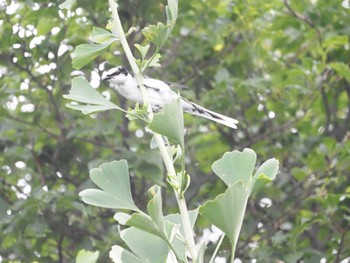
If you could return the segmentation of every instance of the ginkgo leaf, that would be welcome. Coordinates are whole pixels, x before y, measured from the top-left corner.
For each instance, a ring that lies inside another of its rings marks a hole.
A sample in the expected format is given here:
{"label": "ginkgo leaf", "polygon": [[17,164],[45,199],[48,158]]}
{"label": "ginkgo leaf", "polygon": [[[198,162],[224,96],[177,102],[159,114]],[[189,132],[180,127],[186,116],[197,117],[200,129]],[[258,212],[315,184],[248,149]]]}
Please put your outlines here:
{"label": "ginkgo leaf", "polygon": [[102,96],[99,92],[92,88],[88,81],[82,77],[77,77],[72,80],[72,85],[68,95],[63,95],[64,98],[72,100],[78,103],[84,103],[85,105],[81,104],[77,104],[71,103],[67,104],[67,107],[78,110],[82,111],[85,115],[93,112],[106,110],[113,109],[117,109],[123,111],[125,111],[119,107]]}
{"label": "ginkgo leaf", "polygon": [[127,209],[135,211],[139,211],[139,210],[134,203],[132,198],[129,178],[128,167],[126,160],[121,160],[119,161],[113,161],[109,163],[105,163],[98,167],[90,170],[90,177],[95,184],[101,188],[101,190],[97,189],[86,189],[79,193],[79,194],[84,202],[92,205],[109,208],[122,209]]}

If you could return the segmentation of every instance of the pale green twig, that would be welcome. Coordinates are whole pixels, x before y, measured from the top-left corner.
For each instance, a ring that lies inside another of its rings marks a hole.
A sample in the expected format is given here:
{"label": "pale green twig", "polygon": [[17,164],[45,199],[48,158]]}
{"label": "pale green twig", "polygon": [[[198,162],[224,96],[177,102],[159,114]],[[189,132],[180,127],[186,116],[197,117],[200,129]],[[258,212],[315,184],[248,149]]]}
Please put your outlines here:
{"label": "pale green twig", "polygon": [[214,252],[212,255],[211,259],[210,259],[209,263],[213,263],[215,259],[217,253],[224,239],[225,235],[226,234],[222,233],[222,236],[221,236],[219,241],[218,242]]}
{"label": "pale green twig", "polygon": [[[143,82],[143,77],[136,63],[129,46],[123,29],[120,21],[117,9],[118,7],[117,3],[113,0],[109,0],[109,4],[111,8],[113,20],[113,26],[118,34],[118,37],[123,48],[126,56],[130,64],[131,68],[135,75],[136,80],[141,90],[144,105],[147,105],[148,109],[148,116],[151,121],[153,117],[153,112],[151,106],[149,102],[148,94]],[[197,256],[197,251],[196,251],[193,232],[190,221],[187,207],[186,202],[182,194],[180,194],[174,189],[175,194],[179,208],[185,235],[185,239],[187,244],[188,249],[194,262]],[[175,177],[176,175],[176,171],[174,167],[172,158],[166,148],[166,146],[160,134],[154,133],[154,136],[157,143],[166,168],[169,175]]]}

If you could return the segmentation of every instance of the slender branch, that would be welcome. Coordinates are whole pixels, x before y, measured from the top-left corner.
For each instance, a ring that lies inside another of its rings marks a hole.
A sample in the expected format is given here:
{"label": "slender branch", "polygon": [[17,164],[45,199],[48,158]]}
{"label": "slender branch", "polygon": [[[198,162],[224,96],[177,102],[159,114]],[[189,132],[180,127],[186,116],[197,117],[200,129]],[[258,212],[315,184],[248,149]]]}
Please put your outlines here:
{"label": "slender branch", "polygon": [[313,22],[308,18],[299,13],[293,9],[290,5],[288,0],[283,0],[284,3],[287,8],[292,15],[315,30],[317,34],[319,42],[322,40],[320,32]]}
{"label": "slender branch", "polygon": [[59,262],[62,263],[63,261],[63,259],[62,246],[64,238],[63,234],[61,234],[57,245],[58,252],[59,258]]}
{"label": "slender branch", "polygon": [[38,123],[36,123],[24,120],[10,115],[8,115],[7,118],[23,124],[28,125],[33,127],[34,126],[38,127],[38,128],[44,132],[49,134],[51,137],[56,138],[60,135],[58,135],[50,131],[44,127],[42,126]]}
{"label": "slender branch", "polygon": [[344,245],[345,238],[347,233],[347,231],[344,231],[342,235],[341,234],[341,238],[340,240],[338,249],[336,259],[335,257],[334,263],[340,262],[340,258]]}
{"label": "slender branch", "polygon": [[347,81],[344,86],[345,91],[347,95],[348,103],[348,105],[347,114],[343,123],[343,126],[341,130],[342,130],[341,135],[339,139],[342,139],[350,128],[350,85]]}
{"label": "slender branch", "polygon": [[[136,63],[128,43],[123,29],[121,23],[117,10],[118,6],[113,0],[109,0],[109,4],[111,8],[113,20],[113,25],[116,30],[118,36],[121,44],[123,48],[132,70],[134,72],[136,80],[140,88],[143,100],[144,105],[147,105],[148,112],[148,116],[149,120],[153,120],[153,112],[152,107],[149,102],[149,99],[147,91],[144,85],[143,77]],[[192,257],[193,261],[197,258],[197,254],[194,241],[193,232],[190,222],[187,206],[184,197],[180,194],[174,189],[174,191],[179,208],[182,220],[185,236],[186,241],[188,249]],[[157,143],[167,171],[169,176],[176,176],[176,171],[174,167],[172,157],[167,150],[166,146],[163,140],[161,135],[154,133],[154,136]]]}
{"label": "slender branch", "polygon": [[285,5],[292,15],[297,18],[311,27],[314,27],[314,25],[308,18],[297,12],[293,9],[292,8],[289,3],[288,0],[284,0]]}
{"label": "slender branch", "polygon": [[[44,175],[42,166],[38,156],[35,152],[34,150],[31,150],[32,155],[40,177],[41,186],[47,185],[46,184],[45,175]],[[32,148],[33,149],[34,149],[33,145]]]}
{"label": "slender branch", "polygon": [[321,89],[321,94],[324,107],[326,118],[325,129],[325,133],[327,134],[329,133],[329,129],[331,121],[331,112],[327,97],[324,86],[322,86]]}
{"label": "slender branch", "polygon": [[319,75],[320,80],[317,86],[317,88],[319,88],[321,92],[322,101],[323,103],[326,117],[325,132],[327,134],[329,133],[329,129],[330,127],[332,114],[328,99],[326,93],[324,85],[324,80],[326,80],[328,76],[329,72],[329,69],[325,69],[320,76]]}
{"label": "slender branch", "polygon": [[128,43],[123,29],[121,23],[117,9],[118,7],[117,3],[113,0],[109,0],[109,4],[111,8],[113,19],[113,25],[116,30],[117,34],[126,56],[128,60],[132,70],[135,75],[136,80],[139,86],[141,91],[144,104],[147,105],[148,109],[149,118],[151,121],[153,117],[153,113],[152,108],[149,102],[149,99],[147,91],[144,85],[143,77],[136,63],[133,55],[131,51],[130,47]]}
{"label": "slender branch", "polygon": [[211,259],[210,259],[209,263],[213,263],[217,253],[218,253],[218,251],[224,239],[225,235],[226,234],[222,233],[222,236],[221,236],[219,241],[218,242],[213,254],[212,255]]}

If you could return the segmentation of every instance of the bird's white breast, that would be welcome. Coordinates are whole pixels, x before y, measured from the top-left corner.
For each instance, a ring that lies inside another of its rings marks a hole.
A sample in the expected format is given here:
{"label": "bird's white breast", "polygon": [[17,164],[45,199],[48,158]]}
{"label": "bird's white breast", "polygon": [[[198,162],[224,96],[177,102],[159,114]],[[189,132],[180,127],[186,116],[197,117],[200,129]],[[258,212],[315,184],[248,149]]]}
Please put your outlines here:
{"label": "bird's white breast", "polygon": [[142,98],[141,93],[137,85],[137,83],[135,79],[130,75],[129,75],[122,79],[111,79],[111,83],[115,86],[119,93],[124,97],[129,100],[137,102],[142,102]]}

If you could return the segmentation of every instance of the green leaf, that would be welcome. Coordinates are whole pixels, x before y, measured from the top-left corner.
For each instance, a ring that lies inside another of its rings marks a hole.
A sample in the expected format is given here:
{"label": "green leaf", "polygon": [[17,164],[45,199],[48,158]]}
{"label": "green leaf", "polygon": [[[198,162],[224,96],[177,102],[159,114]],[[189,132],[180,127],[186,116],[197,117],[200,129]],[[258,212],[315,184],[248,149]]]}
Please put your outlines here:
{"label": "green leaf", "polygon": [[52,19],[48,20],[47,17],[44,16],[39,19],[37,26],[37,34],[40,35],[47,35],[52,29],[52,28],[56,26],[58,22],[57,19]]}
{"label": "green leaf", "polygon": [[253,177],[253,181],[251,191],[254,194],[261,190],[265,184],[266,185],[269,182],[275,179],[279,168],[279,161],[274,158],[273,158],[264,162],[258,169]]}
{"label": "green leaf", "polygon": [[139,258],[129,251],[117,245],[113,245],[109,253],[109,257],[111,258],[114,263],[144,263],[144,261]]}
{"label": "green leaf", "polygon": [[203,243],[200,245],[197,257],[194,262],[195,263],[202,263],[206,262],[204,260],[204,256],[206,248],[207,247],[205,242],[201,242]]}
{"label": "green leaf", "polygon": [[131,27],[125,35],[127,37],[135,31],[137,31],[137,28],[135,27]]}
{"label": "green leaf", "polygon": [[94,89],[91,86],[87,80],[83,77],[77,77],[73,79],[71,89],[68,95],[63,95],[64,97],[65,98],[84,103],[101,105],[111,103],[111,102],[107,100],[99,93]]}
{"label": "green leaf", "polygon": [[171,26],[170,27],[171,29],[169,31],[173,28],[176,22],[178,13],[178,1],[176,0],[168,0],[168,5],[166,7],[167,20],[167,24]]}
{"label": "green leaf", "polygon": [[142,213],[136,213],[132,214],[129,218],[123,213],[117,213],[114,217],[120,224],[124,224],[130,226],[135,227],[139,229],[149,233],[157,236],[170,243],[170,238],[168,237],[171,237],[174,230],[175,225],[170,223],[171,222],[165,222],[165,228],[163,229],[159,228],[159,226],[153,221],[151,217],[146,214]]}
{"label": "green leaf", "polygon": [[108,31],[104,29],[96,27],[94,27],[92,32],[89,38],[92,41],[96,43],[104,45],[105,44],[118,40],[115,36]]}
{"label": "green leaf", "polygon": [[[164,240],[167,245],[171,248],[173,248],[172,242],[175,242],[175,246],[177,242],[174,238],[176,233],[178,233],[180,225],[171,223],[172,222],[162,220],[164,223],[164,227],[160,226],[149,215],[139,212],[140,213],[135,213],[130,216],[130,215],[123,213],[116,213],[114,217],[116,221],[123,225],[127,225],[140,230],[148,233],[151,235],[156,236]],[[173,250],[177,257],[181,258],[181,254],[185,259],[185,248],[181,250],[177,250],[178,246],[177,245]]]}
{"label": "green leaf", "polygon": [[131,227],[122,231],[121,231],[120,235],[122,239],[127,245],[130,249],[137,257],[142,259],[144,261],[142,262],[162,263],[166,262],[167,257],[170,250],[166,242],[157,236],[148,233],[139,229]]}
{"label": "green leaf", "polygon": [[169,104],[164,104],[164,110],[154,115],[153,121],[149,124],[149,128],[153,131],[174,140],[177,144],[178,143],[183,151],[184,153],[184,130],[183,113],[182,108],[180,104],[180,99],[175,99]]}
{"label": "green leaf", "polygon": [[157,226],[159,230],[165,234],[166,234],[164,219],[162,209],[162,202],[161,189],[159,186],[155,185],[148,190],[148,194],[153,198],[148,202],[147,209],[148,213],[152,219],[153,221]]}
{"label": "green leaf", "polygon": [[135,44],[136,49],[137,48],[141,55],[141,61],[140,59],[136,60],[137,63],[142,73],[148,67],[156,67],[160,66],[159,61],[159,60],[161,56],[159,53],[152,54],[154,55],[149,59],[150,60],[146,59],[146,56],[149,50],[150,46],[151,45],[142,46],[138,44]]}
{"label": "green leaf", "polygon": [[99,255],[99,251],[93,252],[84,250],[80,250],[76,258],[76,263],[93,263],[97,262]]}
{"label": "green leaf", "polygon": [[273,158],[271,158],[263,163],[256,172],[254,176],[255,177],[259,176],[260,174],[264,174],[272,180],[274,180],[277,174],[279,167],[279,162],[277,159]]}
{"label": "green leaf", "polygon": [[327,52],[343,47],[344,47],[344,45],[348,44],[349,40],[348,36],[342,35],[336,35],[329,38],[324,41],[323,40],[322,46],[326,51]]}
{"label": "green leaf", "polygon": [[294,251],[296,252],[289,253],[283,256],[283,260],[287,263],[290,263],[299,262],[300,259],[302,259],[305,253],[305,251]]}
{"label": "green leaf", "polygon": [[75,4],[76,0],[66,0],[66,1],[59,5],[60,10],[61,9],[65,9],[70,10],[73,5]]}
{"label": "green leaf", "polygon": [[134,108],[128,108],[128,110],[126,116],[129,120],[142,119],[148,120],[147,119],[147,106],[143,105],[141,105],[138,103],[137,102]]}
{"label": "green leaf", "polygon": [[92,205],[109,208],[122,209],[126,209],[135,211],[139,211],[139,210],[134,203],[132,198],[129,179],[128,166],[126,160],[122,160],[118,161],[113,161],[109,163],[105,163],[98,167],[90,170],[90,177],[94,183],[103,190],[93,189],[88,189],[81,192],[79,194],[84,202]]}
{"label": "green leaf", "polygon": [[[181,215],[179,214],[170,214],[166,216],[165,215],[165,220],[166,220],[174,224],[176,224],[180,225],[180,232],[184,237],[184,229],[182,223]],[[192,210],[188,211],[189,216],[192,229],[193,229],[198,215],[198,209],[194,209],[196,210]]]}
{"label": "green leaf", "polygon": [[150,47],[150,45],[142,46],[138,44],[133,45],[135,46],[140,53],[142,58],[142,60],[144,60],[147,54]]}
{"label": "green leaf", "polygon": [[341,62],[334,62],[329,64],[329,66],[334,70],[335,70],[338,75],[346,79],[346,81],[350,83],[350,70],[349,65],[346,64]]}
{"label": "green leaf", "polygon": [[250,149],[246,148],[241,152],[237,151],[229,152],[225,153],[222,158],[218,160],[213,163],[212,168],[215,173],[220,179],[224,181],[227,186],[230,186],[237,183],[238,181],[242,181],[247,188],[249,183],[252,176],[256,161],[256,155],[254,151]]}
{"label": "green leaf", "polygon": [[154,55],[148,62],[148,67],[160,67],[161,65],[160,66],[159,61],[161,57],[162,56],[158,53]]}
{"label": "green leaf", "polygon": [[162,238],[166,238],[166,235],[161,231],[159,231],[159,229],[157,225],[156,226],[148,214],[140,213],[135,213],[128,217],[125,213],[116,213],[114,217],[114,219],[120,223],[121,224],[135,227],[150,233],[161,237]]}
{"label": "green leaf", "polygon": [[108,110],[109,108],[106,109],[106,106],[98,105],[83,105],[71,103],[67,103],[69,104],[66,104],[66,107],[76,110],[80,111],[84,114],[89,114],[100,111]]}
{"label": "green leaf", "polygon": [[[173,246],[179,257],[180,258],[185,262],[187,257],[186,256],[186,244],[178,239],[176,238],[175,238],[172,243]],[[180,235],[184,240],[185,235],[183,226],[181,216],[180,214],[172,214],[165,216],[164,220],[168,221],[176,225],[180,225],[179,232],[180,230]],[[198,215],[198,209],[194,210],[188,211],[189,216],[191,225],[192,230],[193,229]]]}
{"label": "green leaf", "polygon": [[238,239],[241,228],[242,225],[249,193],[248,189],[247,189],[241,180],[232,185],[222,194],[218,195],[214,201],[209,201],[199,208],[199,213],[206,219],[224,232],[233,244],[236,244]]}
{"label": "green leaf", "polygon": [[94,89],[93,89],[89,83],[85,78],[81,77],[77,77],[72,80],[72,85],[68,95],[63,95],[64,98],[76,101],[76,102],[85,103],[89,105],[85,105],[75,104],[71,103],[67,104],[67,107],[78,110],[82,111],[85,115],[93,112],[106,110],[113,109],[117,109],[123,111],[125,111],[113,103],[106,99],[99,93]]}
{"label": "green leaf", "polygon": [[157,25],[151,25],[147,27],[142,30],[142,33],[146,39],[156,45],[156,46],[158,50],[162,47],[166,40],[168,36],[168,27],[162,23],[158,22]]}
{"label": "green leaf", "polygon": [[[72,62],[73,68],[78,69],[80,69],[94,59],[107,47],[115,41],[118,39],[116,38],[111,37],[109,40],[105,40],[104,44],[82,44],[76,47],[76,48],[72,54]],[[100,35],[99,37],[95,36],[92,37],[96,40],[102,41],[101,40],[105,38],[106,38],[106,36],[102,36]]]}
{"label": "green leaf", "polygon": [[114,219],[121,225],[126,225],[128,220],[131,218],[131,215],[123,212],[119,212],[114,215]]}

